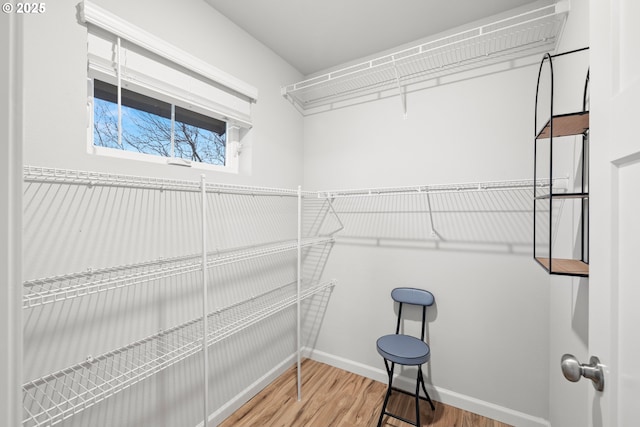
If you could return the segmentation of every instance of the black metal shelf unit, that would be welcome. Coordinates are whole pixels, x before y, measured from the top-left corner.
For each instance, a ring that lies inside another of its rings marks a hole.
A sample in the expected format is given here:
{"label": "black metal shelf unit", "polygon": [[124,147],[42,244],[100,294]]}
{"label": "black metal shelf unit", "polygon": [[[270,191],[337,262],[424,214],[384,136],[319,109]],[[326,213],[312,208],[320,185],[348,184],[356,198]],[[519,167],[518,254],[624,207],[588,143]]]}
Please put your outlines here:
{"label": "black metal shelf unit", "polygon": [[[538,157],[547,154],[548,179],[554,183],[554,144],[562,144],[563,137],[582,136],[579,189],[561,191],[551,186],[548,193],[540,194],[534,188],[533,203],[533,257],[549,274],[589,277],[588,255],[589,231],[588,155],[589,149],[588,144],[589,118],[588,103],[589,71],[586,75],[581,111],[564,114],[554,114],[554,77],[553,60],[558,57],[584,51],[589,48],[583,48],[554,55],[545,54],[540,64],[536,90],[534,126],[534,181],[545,177],[538,173]],[[557,234],[557,226],[554,217],[565,201],[573,201],[578,204],[580,237],[578,237],[579,255],[561,258],[554,256],[554,238]],[[550,107],[549,119],[540,129],[538,125],[538,108],[542,70],[548,64],[550,75]],[[539,243],[541,236],[546,236],[548,227],[548,242]],[[537,225],[537,221],[544,221],[542,232]]]}

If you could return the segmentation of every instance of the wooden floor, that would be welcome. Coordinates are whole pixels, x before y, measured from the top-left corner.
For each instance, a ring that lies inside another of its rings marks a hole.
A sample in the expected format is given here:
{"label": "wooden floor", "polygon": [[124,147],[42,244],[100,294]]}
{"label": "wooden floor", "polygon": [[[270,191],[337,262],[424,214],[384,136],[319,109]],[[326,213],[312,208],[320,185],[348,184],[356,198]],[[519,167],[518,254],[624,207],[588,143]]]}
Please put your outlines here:
{"label": "wooden floor", "polygon": [[[222,423],[219,427],[353,427],[359,426],[376,427],[386,389],[386,385],[306,358],[303,362],[302,377],[303,401],[297,402],[296,368],[292,367]],[[435,401],[436,410],[432,411],[427,402],[421,400],[421,421],[423,426],[440,427],[510,427],[504,424]],[[391,412],[399,414],[409,419],[415,419],[415,408],[412,397],[399,393],[393,393],[388,407]],[[409,425],[393,418],[385,416],[382,425],[386,427],[404,427]]]}

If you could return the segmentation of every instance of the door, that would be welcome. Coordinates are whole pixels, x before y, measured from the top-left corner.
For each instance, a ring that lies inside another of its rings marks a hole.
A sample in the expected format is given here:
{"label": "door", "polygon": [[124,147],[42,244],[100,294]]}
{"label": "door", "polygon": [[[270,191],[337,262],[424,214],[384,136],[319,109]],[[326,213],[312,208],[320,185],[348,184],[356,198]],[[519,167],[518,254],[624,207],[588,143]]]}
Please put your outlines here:
{"label": "door", "polygon": [[597,392],[591,386],[588,401],[590,427],[622,427],[639,425],[636,406],[640,398],[640,344],[638,339],[640,328],[640,312],[637,308],[640,301],[640,271],[635,270],[640,258],[640,142],[637,123],[640,119],[640,28],[635,21],[640,15],[640,3],[636,0],[590,0],[591,117],[590,122],[590,234],[589,325],[589,353],[600,358],[605,370],[604,392]]}

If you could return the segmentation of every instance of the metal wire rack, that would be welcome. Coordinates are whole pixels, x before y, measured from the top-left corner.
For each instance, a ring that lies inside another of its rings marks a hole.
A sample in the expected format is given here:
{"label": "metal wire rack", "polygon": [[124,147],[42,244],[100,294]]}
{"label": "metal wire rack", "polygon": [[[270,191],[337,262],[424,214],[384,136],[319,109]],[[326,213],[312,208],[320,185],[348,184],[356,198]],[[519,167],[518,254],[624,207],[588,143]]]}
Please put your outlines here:
{"label": "metal wire rack", "polygon": [[[58,424],[65,419],[177,363],[202,350],[203,328],[202,318],[198,318],[96,357],[88,357],[85,361],[38,379],[23,384],[23,401],[24,411],[23,426],[28,427]],[[297,283],[290,283],[242,302],[215,311],[207,315],[207,346],[212,345],[270,316],[296,304],[298,300]],[[317,282],[305,281],[301,287],[300,298],[305,299],[334,286],[335,281]]]}
{"label": "metal wire rack", "polygon": [[[163,259],[135,264],[113,267],[32,280],[24,282],[23,308],[31,308],[47,304],[130,286],[199,271],[202,269],[201,254]],[[298,246],[297,240],[288,241],[213,252],[209,252],[207,258],[207,266],[210,268],[276,254],[283,252],[296,250]],[[329,236],[322,238],[306,238],[301,241],[301,248],[331,243],[335,240]]]}
{"label": "metal wire rack", "polygon": [[200,182],[196,181],[179,180],[162,178],[143,177],[88,171],[71,170],[30,166],[24,166],[23,171],[23,176],[24,182],[28,182],[58,184],[69,184],[93,186],[103,186],[137,188],[146,189],[188,191],[200,192]]}
{"label": "metal wire rack", "polygon": [[569,179],[560,177],[552,179],[523,180],[486,181],[476,182],[424,185],[390,187],[368,188],[356,189],[334,190],[318,192],[318,197],[331,199],[343,197],[363,197],[408,194],[441,193],[447,193],[485,191],[503,191],[521,188],[549,188],[551,185],[556,186],[562,186],[561,182]]}
{"label": "metal wire rack", "polygon": [[318,107],[386,90],[400,88],[447,74],[485,66],[554,50],[564,25],[567,13],[563,2],[523,13],[485,25],[402,50],[364,62],[314,77],[283,87],[281,93],[303,112]]}
{"label": "metal wire rack", "polygon": [[[208,347],[290,306],[297,305],[298,341],[300,343],[300,301],[333,286],[335,282],[323,282],[302,277],[301,258],[312,247],[330,247],[334,241],[332,235],[336,229],[323,236],[318,235],[330,210],[331,203],[319,203],[318,193],[288,189],[209,183],[202,174],[200,181],[181,180],[26,166],[23,171],[25,184],[66,185],[85,185],[89,187],[117,187],[121,188],[201,193],[202,249],[199,253],[79,272],[32,280],[23,283],[23,308],[32,308],[83,296],[139,284],[148,284],[176,276],[197,272],[202,273],[203,295],[203,314],[197,318],[96,357],[89,356],[85,361],[26,383],[23,387],[23,401],[24,407],[23,426],[48,426],[53,425],[197,353],[201,353],[204,362],[208,360]],[[206,193],[246,196],[282,196],[298,198],[298,239],[274,241],[224,249],[208,250],[206,243],[207,228]],[[258,295],[246,295],[244,300],[213,311],[207,307],[207,271],[213,268],[297,250],[297,281],[274,287]],[[310,218],[316,222],[305,225],[316,231],[314,235],[302,234],[302,221],[309,222]],[[314,212],[309,218],[303,218],[303,199]],[[208,382],[204,384],[204,417],[207,418]],[[208,378],[208,364],[204,363],[204,375]]]}
{"label": "metal wire rack", "polygon": [[[146,189],[153,189],[163,191],[180,191],[201,192],[201,181],[183,180],[105,173],[101,172],[85,171],[29,166],[24,166],[23,171],[24,182],[59,184],[111,187],[120,187]],[[298,197],[298,191],[294,189],[288,189],[264,187],[235,185],[216,183],[205,183],[205,191],[211,193],[221,193],[255,195],[270,195]],[[315,196],[314,192],[301,192],[302,197]]]}

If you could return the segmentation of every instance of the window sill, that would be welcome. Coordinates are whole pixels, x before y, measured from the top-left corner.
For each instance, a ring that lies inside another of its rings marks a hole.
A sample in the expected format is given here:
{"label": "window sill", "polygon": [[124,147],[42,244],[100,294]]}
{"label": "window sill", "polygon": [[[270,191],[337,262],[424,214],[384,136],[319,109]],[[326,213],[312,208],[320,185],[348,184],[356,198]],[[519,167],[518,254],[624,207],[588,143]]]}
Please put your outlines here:
{"label": "window sill", "polygon": [[238,156],[232,153],[228,158],[228,164],[223,166],[201,163],[178,158],[170,158],[141,153],[127,151],[104,147],[101,147],[90,144],[88,147],[89,154],[121,159],[132,160],[165,165],[173,167],[188,167],[193,169],[214,172],[219,172],[239,174],[238,160]]}

